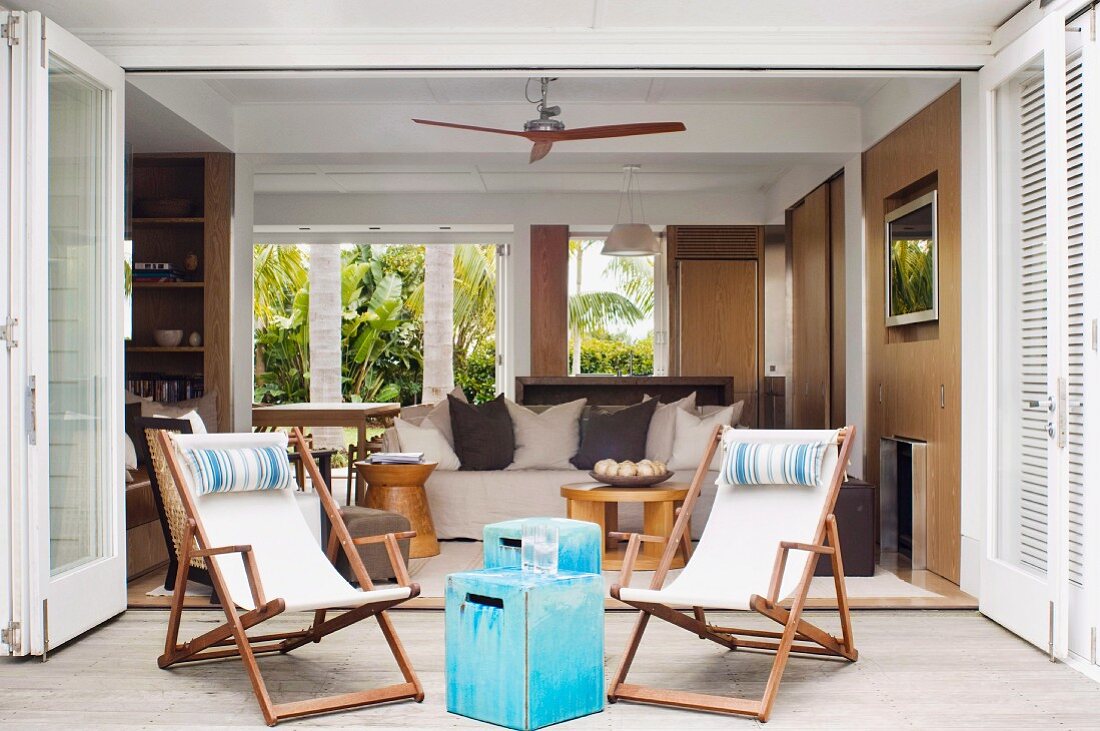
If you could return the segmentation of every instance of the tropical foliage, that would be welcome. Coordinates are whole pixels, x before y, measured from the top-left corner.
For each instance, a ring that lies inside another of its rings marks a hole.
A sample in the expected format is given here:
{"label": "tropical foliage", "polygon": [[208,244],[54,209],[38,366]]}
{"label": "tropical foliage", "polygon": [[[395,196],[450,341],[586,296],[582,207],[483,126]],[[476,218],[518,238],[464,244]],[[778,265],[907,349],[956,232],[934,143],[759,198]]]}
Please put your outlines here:
{"label": "tropical foliage", "polygon": [[[654,280],[653,259],[649,257],[608,257],[604,269],[604,284],[612,284],[614,288],[594,291],[584,291],[584,261],[602,241],[574,239],[569,244],[574,275],[573,286],[568,301],[571,370],[572,374],[628,372],[628,356],[620,368],[613,367],[607,356],[608,347],[600,347],[598,343],[610,343],[613,339],[606,334],[613,327],[629,327],[652,317],[654,305]],[[648,371],[640,370],[636,363],[634,373],[652,373],[652,338],[640,341],[639,354],[647,349]],[[624,343],[617,343],[624,352]]]}
{"label": "tropical foliage", "polygon": [[935,287],[934,245],[932,241],[927,239],[893,239],[891,243],[890,290],[892,315],[899,315],[930,310],[934,307]]}
{"label": "tropical foliage", "polygon": [[[359,245],[344,248],[341,273],[342,309],[343,398],[348,401],[395,400],[408,404],[418,402],[422,384],[424,247]],[[273,403],[309,401],[308,258],[304,250],[297,246],[257,245],[255,252],[256,400]],[[454,355],[456,379],[472,399],[492,398],[495,381],[495,258],[492,246],[455,246],[455,338]],[[479,374],[474,380],[467,372]]]}

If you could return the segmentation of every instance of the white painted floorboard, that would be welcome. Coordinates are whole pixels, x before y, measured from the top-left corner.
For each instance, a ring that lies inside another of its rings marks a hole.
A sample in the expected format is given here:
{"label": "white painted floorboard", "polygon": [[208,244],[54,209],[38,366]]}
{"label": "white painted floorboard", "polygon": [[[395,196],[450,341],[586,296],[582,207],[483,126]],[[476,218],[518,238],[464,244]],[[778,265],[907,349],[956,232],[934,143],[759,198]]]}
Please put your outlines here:
{"label": "white painted floorboard", "polygon": [[[858,663],[795,658],[789,664],[768,729],[1023,728],[1100,729],[1100,686],[1067,666],[1048,662],[1042,653],[972,611],[860,611],[853,614],[856,643],[861,655]],[[33,660],[0,660],[0,728],[132,729],[261,728],[265,727],[239,659],[159,670],[154,662],[163,645],[166,611],[131,611],[54,653],[46,664]],[[360,689],[400,680],[375,623],[368,621],[287,655],[259,660],[276,702]],[[654,619],[638,656],[630,681],[710,692],[759,696],[771,657],[731,652]],[[494,728],[447,712],[444,707],[443,614],[437,611],[390,612],[427,691],[424,704],[403,703],[286,722],[279,728]],[[745,729],[759,725],[748,719],[619,703],[598,714],[554,727],[564,729]],[[613,670],[636,615],[626,612],[607,613],[607,666]],[[185,613],[183,631],[195,634],[210,628],[222,615],[198,611]],[[713,613],[719,623],[766,626],[760,619],[736,613]],[[279,619],[262,626],[265,631],[295,628],[308,619]],[[810,619],[836,631],[836,622],[829,612],[813,612]]]}

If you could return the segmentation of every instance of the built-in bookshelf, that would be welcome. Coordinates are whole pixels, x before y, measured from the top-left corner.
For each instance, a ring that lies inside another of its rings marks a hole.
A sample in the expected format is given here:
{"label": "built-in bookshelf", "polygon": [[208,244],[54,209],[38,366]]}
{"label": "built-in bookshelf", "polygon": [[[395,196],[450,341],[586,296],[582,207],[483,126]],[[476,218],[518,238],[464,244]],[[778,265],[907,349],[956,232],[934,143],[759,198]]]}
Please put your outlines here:
{"label": "built-in bookshelf", "polygon": [[[126,348],[126,377],[128,389],[137,394],[168,402],[193,398],[214,390],[218,394],[219,429],[227,429],[230,423],[229,310],[230,270],[230,238],[232,214],[233,156],[225,153],[173,153],[165,154],[134,154],[132,169],[132,209],[131,228],[133,244],[132,337]],[[154,339],[155,330],[181,330],[184,336],[178,345],[163,348]],[[163,273],[142,275],[140,264],[165,264]],[[173,201],[177,210],[162,216],[167,201]],[[193,332],[200,336],[197,345],[188,340]]]}

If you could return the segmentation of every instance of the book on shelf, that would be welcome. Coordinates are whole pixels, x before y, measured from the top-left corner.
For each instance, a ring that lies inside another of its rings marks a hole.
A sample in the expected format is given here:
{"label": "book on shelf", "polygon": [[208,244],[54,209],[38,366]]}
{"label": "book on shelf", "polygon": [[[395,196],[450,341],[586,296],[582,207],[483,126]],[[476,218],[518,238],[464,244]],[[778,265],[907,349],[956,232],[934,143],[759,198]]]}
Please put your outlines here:
{"label": "book on shelf", "polygon": [[168,271],[178,269],[178,267],[172,263],[160,262],[136,262],[132,265],[135,272],[154,271]]}
{"label": "book on shelf", "polygon": [[373,464],[419,464],[423,462],[424,456],[422,452],[379,452],[371,455],[369,461]]}
{"label": "book on shelf", "polygon": [[134,373],[127,376],[126,387],[129,392],[137,396],[167,403],[188,400],[201,397],[204,392],[204,381],[203,376],[185,376],[151,373]]}

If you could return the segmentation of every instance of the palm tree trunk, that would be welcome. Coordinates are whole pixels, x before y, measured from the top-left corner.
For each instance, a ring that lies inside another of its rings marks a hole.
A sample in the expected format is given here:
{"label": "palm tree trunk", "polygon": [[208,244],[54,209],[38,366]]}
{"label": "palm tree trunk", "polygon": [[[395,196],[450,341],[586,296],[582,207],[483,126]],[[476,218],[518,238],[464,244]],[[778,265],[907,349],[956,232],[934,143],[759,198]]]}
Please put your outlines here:
{"label": "palm tree trunk", "polygon": [[[579,323],[572,323],[571,327],[572,343],[572,360],[571,375],[579,375],[581,372],[581,358],[582,336],[581,328]],[[575,292],[580,294],[582,290],[583,274],[583,265],[584,243],[582,242],[576,247]]]}
{"label": "palm tree trunk", "polygon": [[430,244],[425,247],[424,316],[423,356],[424,360],[422,398],[424,403],[431,403],[442,400],[454,387],[453,352],[454,325],[453,321],[454,305],[454,253],[452,245]]}
{"label": "palm tree trunk", "polygon": [[[341,254],[339,245],[309,245],[309,390],[311,402],[342,402],[341,377],[341,326],[342,322],[341,283]],[[313,428],[314,446],[319,449],[336,449],[345,447],[342,429],[335,427]]]}

